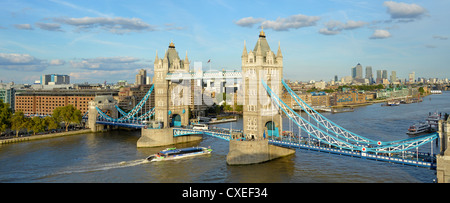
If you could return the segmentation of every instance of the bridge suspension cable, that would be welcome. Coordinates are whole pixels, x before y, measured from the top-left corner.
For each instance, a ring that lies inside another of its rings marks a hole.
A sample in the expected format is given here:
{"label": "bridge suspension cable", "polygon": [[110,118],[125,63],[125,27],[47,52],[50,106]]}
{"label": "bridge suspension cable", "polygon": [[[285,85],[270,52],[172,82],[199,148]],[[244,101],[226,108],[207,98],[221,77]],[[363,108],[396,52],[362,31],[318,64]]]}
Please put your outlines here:
{"label": "bridge suspension cable", "polygon": [[350,150],[361,150],[362,147],[345,141],[324,131],[316,126],[312,124],[301,116],[299,115],[281,100],[267,85],[264,81],[262,81],[263,85],[266,89],[273,103],[274,103],[299,127],[305,132],[314,137],[322,142],[332,145],[338,148],[342,148]]}
{"label": "bridge suspension cable", "polygon": [[321,126],[326,129],[331,131],[334,134],[339,137],[342,137],[348,141],[352,141],[358,143],[374,144],[378,142],[358,135],[349,131],[342,127],[329,120],[325,117],[317,112],[316,110],[311,107],[305,102],[283,81],[282,82],[285,88],[297,104],[311,117]]}
{"label": "bridge suspension cable", "polygon": [[[141,100],[131,111],[127,113],[125,112],[116,105],[115,106],[115,107],[122,116],[121,117],[116,119],[111,117],[102,112],[97,106],[96,109],[100,115],[100,116],[109,121],[116,122],[126,122],[132,120],[139,120],[141,121],[150,117],[155,113],[155,108],[153,108],[143,114],[142,115],[142,109],[144,107],[146,103],[149,99],[152,92],[154,88],[154,85],[152,85],[148,92],[145,95]],[[140,116],[136,117],[135,116],[140,114]]]}
{"label": "bridge suspension cable", "polygon": [[[299,115],[280,99],[267,85],[264,81],[262,81],[263,85],[266,89],[273,103],[274,103],[298,126],[312,136],[320,140],[339,148],[343,148],[353,150],[358,150],[366,152],[383,153],[393,153],[405,151],[412,149],[433,141],[439,136],[435,133],[414,138],[410,138],[396,141],[384,142],[367,142],[362,145],[360,144],[350,143],[340,139],[343,138],[347,138],[341,134],[338,134],[334,129],[338,129],[336,126],[328,128],[322,123],[322,126],[325,127],[327,132],[325,132],[308,121]],[[307,105],[310,111],[314,112],[315,117],[310,114],[307,114],[314,118],[322,118],[331,123],[333,123]],[[345,130],[347,132],[359,138],[363,139],[365,138]],[[331,130],[334,135],[328,134]],[[348,139],[349,140],[355,141],[355,139],[348,138]],[[320,124],[319,120],[315,121]],[[287,85],[283,82],[286,87]],[[291,94],[291,96],[295,96]]]}

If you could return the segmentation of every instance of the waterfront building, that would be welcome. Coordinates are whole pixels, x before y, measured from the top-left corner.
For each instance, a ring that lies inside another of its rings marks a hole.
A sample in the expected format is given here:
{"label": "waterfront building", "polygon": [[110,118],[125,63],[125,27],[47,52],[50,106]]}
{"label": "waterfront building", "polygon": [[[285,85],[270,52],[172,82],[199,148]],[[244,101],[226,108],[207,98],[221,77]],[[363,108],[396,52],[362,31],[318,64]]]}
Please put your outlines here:
{"label": "waterfront building", "polygon": [[117,91],[113,90],[50,90],[30,90],[26,91],[16,92],[15,103],[15,111],[22,111],[26,115],[51,115],[54,109],[58,107],[65,106],[70,104],[79,110],[80,110],[83,115],[88,111],[89,106],[88,102],[92,100],[98,95],[111,95],[117,97]]}
{"label": "waterfront building", "polygon": [[[410,96],[413,94],[413,90],[403,87],[398,87],[400,88],[390,88],[384,89],[377,91],[376,96],[376,97],[380,99],[399,98]],[[413,89],[415,89],[414,87]]]}
{"label": "waterfront building", "polygon": [[323,106],[327,107],[330,106],[330,96],[324,92],[311,92],[311,105],[314,107],[318,107]]}
{"label": "waterfront building", "polygon": [[341,106],[348,105],[361,104],[366,102],[366,94],[355,89],[349,89],[351,90],[346,90],[343,92],[336,92],[331,95],[330,102],[332,106]]}

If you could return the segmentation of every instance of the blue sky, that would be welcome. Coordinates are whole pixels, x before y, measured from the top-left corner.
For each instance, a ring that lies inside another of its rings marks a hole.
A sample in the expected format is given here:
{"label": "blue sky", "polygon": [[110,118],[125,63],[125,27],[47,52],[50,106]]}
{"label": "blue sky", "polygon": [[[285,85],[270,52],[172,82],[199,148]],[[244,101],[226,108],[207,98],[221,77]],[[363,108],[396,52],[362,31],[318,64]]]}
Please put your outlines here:
{"label": "blue sky", "polygon": [[[418,77],[450,78],[450,11],[450,0],[388,1],[376,0],[364,1],[342,0],[248,1],[205,0],[201,1],[128,1],[98,0],[94,1],[44,0],[23,1],[19,0],[1,0],[0,5],[0,79],[4,82],[31,83],[39,79],[41,75],[53,73],[70,75],[72,83],[89,82],[112,83],[122,79],[133,83],[138,69],[144,68],[152,73],[156,50],[161,58],[172,39],[181,58],[185,58],[186,51],[193,67],[193,62],[200,62],[213,69],[241,69],[241,55],[245,39],[248,48],[253,48],[262,25],[272,50],[276,52],[279,41],[284,59],[284,78],[294,80],[331,80],[336,75],[341,77],[350,75],[350,69],[360,62],[363,67],[372,66],[374,74],[379,70],[397,71],[397,77],[406,78],[410,72],[415,71]],[[205,64],[211,58],[211,64]]]}

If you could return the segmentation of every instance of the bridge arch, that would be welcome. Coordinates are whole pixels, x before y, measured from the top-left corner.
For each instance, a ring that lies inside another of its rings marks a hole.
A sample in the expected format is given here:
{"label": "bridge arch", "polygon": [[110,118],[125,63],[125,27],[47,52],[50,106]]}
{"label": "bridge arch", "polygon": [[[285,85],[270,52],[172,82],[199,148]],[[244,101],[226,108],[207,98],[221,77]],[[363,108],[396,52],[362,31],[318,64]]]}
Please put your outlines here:
{"label": "bridge arch", "polygon": [[279,137],[279,131],[277,126],[276,128],[276,123],[272,121],[267,121],[265,124],[265,130],[263,131],[267,132],[266,136],[277,137]]}
{"label": "bridge arch", "polygon": [[180,114],[173,114],[172,117],[171,126],[176,127],[181,127],[182,119]]}

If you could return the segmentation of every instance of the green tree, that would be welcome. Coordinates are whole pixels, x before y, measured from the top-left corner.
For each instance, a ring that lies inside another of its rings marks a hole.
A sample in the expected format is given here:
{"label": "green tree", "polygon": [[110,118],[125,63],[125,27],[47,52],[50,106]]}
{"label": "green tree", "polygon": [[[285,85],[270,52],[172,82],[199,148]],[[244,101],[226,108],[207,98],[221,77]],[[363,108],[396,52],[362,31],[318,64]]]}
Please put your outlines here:
{"label": "green tree", "polygon": [[16,137],[18,137],[18,134],[20,130],[23,130],[27,128],[27,120],[24,115],[22,111],[18,111],[14,113],[11,119],[11,130],[15,130],[16,132]]}
{"label": "green tree", "polygon": [[68,131],[68,126],[72,123],[80,123],[82,118],[81,111],[77,109],[72,105],[67,105],[69,106],[59,107],[55,108],[53,112],[53,116],[59,124],[59,122],[64,122],[65,124],[66,131]]}
{"label": "green tree", "polygon": [[419,87],[418,91],[419,91],[422,96],[425,92],[423,87]]}
{"label": "green tree", "polygon": [[45,126],[46,125],[48,130],[50,130],[57,129],[59,126],[59,122],[52,116],[48,116],[44,118],[45,122]]}
{"label": "green tree", "polygon": [[9,105],[8,103],[4,103],[3,100],[0,99],[0,134],[6,130],[6,129],[11,127],[11,123],[12,111],[9,107]]}
{"label": "green tree", "polygon": [[36,133],[45,131],[46,124],[44,119],[37,116],[35,118],[34,116],[31,120],[30,119],[28,124],[29,128],[28,129],[33,131],[33,135],[37,134]]}

